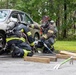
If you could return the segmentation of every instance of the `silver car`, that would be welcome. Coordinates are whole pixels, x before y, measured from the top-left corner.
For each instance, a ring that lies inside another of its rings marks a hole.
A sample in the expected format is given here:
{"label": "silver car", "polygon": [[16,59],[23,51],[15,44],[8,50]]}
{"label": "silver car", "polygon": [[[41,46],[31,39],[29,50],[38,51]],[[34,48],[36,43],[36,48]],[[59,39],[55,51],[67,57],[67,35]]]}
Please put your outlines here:
{"label": "silver car", "polygon": [[[24,22],[25,24],[30,25],[28,24],[33,25],[34,24],[39,25],[39,24],[32,20],[32,18],[26,13],[22,11],[13,9],[0,9],[0,51],[4,46],[5,48],[6,40],[6,31],[7,27],[9,27],[11,25],[9,21],[11,17],[13,18],[17,18],[20,22]],[[30,28],[32,35],[35,39],[36,40],[38,40],[40,37],[39,31],[40,32],[39,30]]]}

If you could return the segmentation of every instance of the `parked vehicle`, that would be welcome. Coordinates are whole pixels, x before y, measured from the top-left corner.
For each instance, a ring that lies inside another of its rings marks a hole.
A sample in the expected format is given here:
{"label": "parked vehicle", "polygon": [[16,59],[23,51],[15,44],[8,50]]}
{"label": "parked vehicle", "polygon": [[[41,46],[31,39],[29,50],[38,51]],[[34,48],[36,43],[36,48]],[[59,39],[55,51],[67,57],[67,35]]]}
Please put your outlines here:
{"label": "parked vehicle", "polygon": [[[39,25],[39,24],[32,20],[32,18],[26,13],[22,11],[13,9],[0,9],[0,50],[5,47],[6,41],[6,30],[8,26],[9,28],[10,24],[10,18],[13,17],[11,18],[16,18],[21,22],[26,24],[29,25],[29,24],[32,25],[34,24]],[[39,35],[40,31],[39,30],[30,28],[32,35],[35,39],[36,40],[38,40],[40,37],[40,33]]]}

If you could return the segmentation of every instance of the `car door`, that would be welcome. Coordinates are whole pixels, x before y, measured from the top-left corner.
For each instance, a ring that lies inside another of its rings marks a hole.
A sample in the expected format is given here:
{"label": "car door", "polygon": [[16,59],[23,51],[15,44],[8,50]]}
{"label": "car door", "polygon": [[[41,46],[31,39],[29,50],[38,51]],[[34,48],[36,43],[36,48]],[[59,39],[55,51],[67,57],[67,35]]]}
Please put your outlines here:
{"label": "car door", "polygon": [[[26,25],[31,25],[35,24],[31,17],[27,14],[22,12],[20,13],[21,21],[21,22],[25,24]],[[40,37],[39,32],[39,30],[31,28],[30,29],[30,30],[32,34],[32,35],[35,39],[35,34],[39,40]]]}
{"label": "car door", "polygon": [[[33,20],[26,14],[24,13],[20,13],[21,21],[23,23],[29,25],[29,24],[32,25],[33,24]],[[33,36],[34,36],[33,31],[34,31],[31,27],[30,30]]]}
{"label": "car door", "polygon": [[31,16],[30,18],[27,14],[23,13],[19,13],[21,18],[21,22],[29,25],[29,24],[33,24],[33,19],[32,21]]}
{"label": "car door", "polygon": [[20,19],[19,12],[17,11],[12,11],[10,17],[18,19],[20,22]]}
{"label": "car door", "polygon": [[[35,24],[31,17],[26,14],[25,15],[25,20],[28,24],[32,25]],[[39,30],[37,29],[30,28],[31,32],[33,37],[35,38],[35,35],[37,35],[37,39],[39,39]]]}

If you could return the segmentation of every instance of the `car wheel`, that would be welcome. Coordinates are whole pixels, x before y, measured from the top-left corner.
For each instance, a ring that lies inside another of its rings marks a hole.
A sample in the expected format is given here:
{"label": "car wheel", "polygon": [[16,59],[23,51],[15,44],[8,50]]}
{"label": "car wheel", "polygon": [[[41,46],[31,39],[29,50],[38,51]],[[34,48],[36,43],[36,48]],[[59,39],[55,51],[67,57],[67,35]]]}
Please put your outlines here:
{"label": "car wheel", "polygon": [[3,36],[0,32],[0,50],[5,47],[5,39],[4,34]]}
{"label": "car wheel", "polygon": [[35,41],[39,40],[39,36],[40,35],[36,34],[34,36]]}

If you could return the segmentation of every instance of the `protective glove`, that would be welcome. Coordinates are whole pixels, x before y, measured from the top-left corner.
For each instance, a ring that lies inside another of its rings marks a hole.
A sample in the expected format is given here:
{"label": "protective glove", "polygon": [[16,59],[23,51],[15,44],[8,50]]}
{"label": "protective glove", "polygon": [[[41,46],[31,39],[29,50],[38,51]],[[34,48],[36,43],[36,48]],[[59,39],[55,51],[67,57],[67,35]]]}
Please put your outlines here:
{"label": "protective glove", "polygon": [[34,44],[37,45],[39,41],[38,39],[38,41],[34,41]]}
{"label": "protective glove", "polygon": [[45,39],[43,38],[39,39],[41,40],[35,41],[34,40],[34,44],[37,45],[37,44],[45,41]]}
{"label": "protective glove", "polygon": [[45,38],[43,36],[40,40],[34,41],[34,44],[37,45],[38,43],[46,41],[45,40]]}

